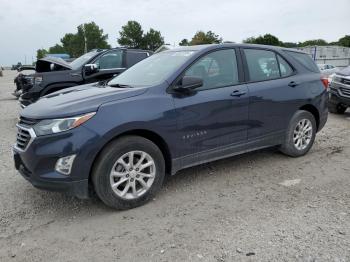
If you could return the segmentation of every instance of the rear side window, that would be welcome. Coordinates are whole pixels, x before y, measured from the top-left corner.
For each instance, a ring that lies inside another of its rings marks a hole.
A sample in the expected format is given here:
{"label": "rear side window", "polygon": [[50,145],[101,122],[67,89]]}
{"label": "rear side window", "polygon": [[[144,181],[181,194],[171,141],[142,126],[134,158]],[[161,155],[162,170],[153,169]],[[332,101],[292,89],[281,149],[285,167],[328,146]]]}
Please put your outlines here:
{"label": "rear side window", "polygon": [[132,52],[128,51],[126,57],[126,62],[128,67],[130,67],[144,59],[148,57],[148,53],[144,52]]}
{"label": "rear side window", "polygon": [[281,57],[282,56],[277,55],[280,69],[280,72],[282,77],[286,77],[293,74],[293,70],[290,65],[286,62],[286,60]]}
{"label": "rear side window", "polygon": [[313,72],[320,72],[319,69],[315,63],[312,59],[308,54],[296,52],[290,51],[285,51],[285,50],[283,51],[287,53],[290,55],[303,65],[305,67],[309,70]]}
{"label": "rear side window", "polygon": [[244,49],[245,56],[247,61],[248,69],[249,71],[250,81],[260,81],[279,78],[280,74],[278,63],[276,56],[274,52],[265,50],[249,49]]}

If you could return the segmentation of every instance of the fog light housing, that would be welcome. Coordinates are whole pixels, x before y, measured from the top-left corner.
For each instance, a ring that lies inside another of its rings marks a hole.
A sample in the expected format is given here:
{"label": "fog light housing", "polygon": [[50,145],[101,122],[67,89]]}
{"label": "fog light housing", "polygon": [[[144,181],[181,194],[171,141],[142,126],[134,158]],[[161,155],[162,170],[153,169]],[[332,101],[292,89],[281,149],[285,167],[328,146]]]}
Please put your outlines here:
{"label": "fog light housing", "polygon": [[74,160],[76,156],[77,155],[70,155],[58,159],[55,166],[55,170],[60,173],[66,175],[70,175],[70,174]]}

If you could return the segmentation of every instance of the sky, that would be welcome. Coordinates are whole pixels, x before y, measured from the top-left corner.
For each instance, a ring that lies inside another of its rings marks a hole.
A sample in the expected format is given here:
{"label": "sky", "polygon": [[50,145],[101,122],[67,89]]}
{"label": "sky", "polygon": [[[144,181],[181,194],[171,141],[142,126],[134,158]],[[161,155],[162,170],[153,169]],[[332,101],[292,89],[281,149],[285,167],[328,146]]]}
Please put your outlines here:
{"label": "sky", "polygon": [[226,41],[242,42],[245,38],[270,33],[278,37],[283,42],[296,42],[320,38],[330,41],[335,41],[347,34],[350,34],[350,0],[334,0],[330,1],[308,0],[185,0],[93,0],[78,1],[74,0],[0,0],[0,65],[10,65],[20,62],[30,64],[35,58],[37,49],[50,47],[58,43],[65,33],[75,33],[78,25],[93,21],[109,35],[108,42],[114,47],[118,45],[117,40],[121,27],[126,24],[128,20],[137,20],[146,32],[150,27],[160,31],[167,43],[176,45],[184,38],[190,39],[199,30],[212,31],[219,35]]}

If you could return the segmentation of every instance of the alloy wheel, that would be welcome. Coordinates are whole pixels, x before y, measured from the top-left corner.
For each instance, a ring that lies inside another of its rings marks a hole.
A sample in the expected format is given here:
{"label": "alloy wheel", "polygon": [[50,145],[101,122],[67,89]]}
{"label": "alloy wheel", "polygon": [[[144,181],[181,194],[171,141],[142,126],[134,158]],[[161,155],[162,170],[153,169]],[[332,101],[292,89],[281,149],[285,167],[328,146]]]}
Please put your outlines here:
{"label": "alloy wheel", "polygon": [[295,148],[299,150],[303,150],[307,148],[307,147],[310,143],[312,139],[313,131],[312,122],[308,119],[303,119],[299,121],[294,130],[293,136],[293,140]]}
{"label": "alloy wheel", "polygon": [[130,151],[119,158],[115,163],[110,173],[110,184],[112,189],[115,194],[124,199],[129,199],[127,200],[135,199],[143,195],[149,190],[153,183],[155,178],[156,172],[156,167],[155,163],[153,159],[150,155],[145,152],[141,151]]}

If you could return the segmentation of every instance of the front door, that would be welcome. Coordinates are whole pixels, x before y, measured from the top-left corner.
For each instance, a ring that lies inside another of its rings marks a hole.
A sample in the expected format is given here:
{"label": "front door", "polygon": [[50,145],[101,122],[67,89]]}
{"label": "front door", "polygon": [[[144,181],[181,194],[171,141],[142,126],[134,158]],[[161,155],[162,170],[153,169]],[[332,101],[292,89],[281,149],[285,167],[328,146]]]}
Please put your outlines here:
{"label": "front door", "polygon": [[203,153],[235,145],[246,141],[247,137],[248,103],[248,94],[246,84],[240,84],[238,72],[237,58],[235,49],[222,49],[222,50],[211,52],[199,59],[185,71],[184,75],[201,77],[203,80],[203,86],[186,95],[174,95],[175,108],[178,116],[179,145],[181,156],[189,156],[198,153]]}
{"label": "front door", "polygon": [[96,72],[89,75],[84,74],[84,72],[83,72],[85,83],[91,83],[101,81],[108,80],[124,71],[125,69],[123,64],[124,58],[123,60],[124,51],[122,50],[112,50],[100,56],[94,61],[92,63],[96,64],[98,68]]}

